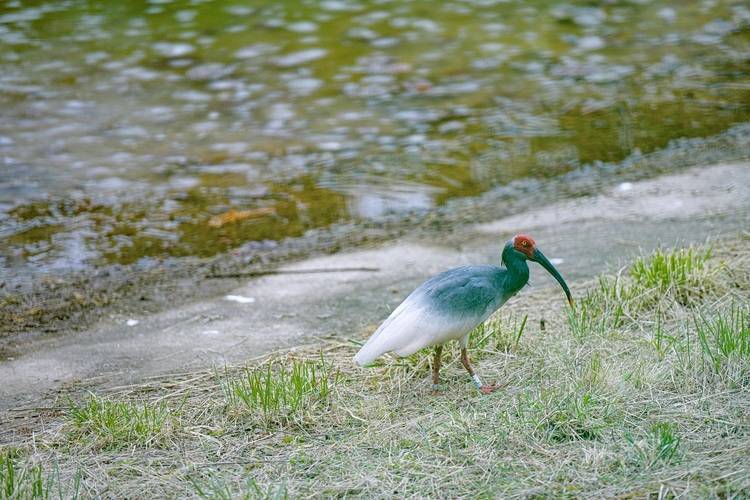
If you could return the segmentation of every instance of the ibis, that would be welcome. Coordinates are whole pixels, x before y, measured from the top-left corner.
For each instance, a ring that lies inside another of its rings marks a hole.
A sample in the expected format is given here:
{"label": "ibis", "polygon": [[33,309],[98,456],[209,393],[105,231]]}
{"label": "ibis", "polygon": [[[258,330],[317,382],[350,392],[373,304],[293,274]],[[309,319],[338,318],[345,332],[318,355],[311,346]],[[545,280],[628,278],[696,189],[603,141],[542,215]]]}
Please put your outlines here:
{"label": "ibis", "polygon": [[461,362],[480,391],[487,395],[497,389],[497,384],[484,385],[470,363],[467,351],[470,333],[527,284],[529,277],[528,259],[538,263],[548,271],[562,287],[571,306],[573,302],[569,288],[563,278],[554,266],[536,246],[535,242],[530,236],[519,234],[507,242],[502,250],[502,266],[477,265],[454,268],[432,277],[417,288],[399,305],[372,335],[355,356],[354,361],[361,366],[371,365],[381,355],[391,352],[400,357],[408,356],[426,347],[435,346],[432,374],[433,390],[439,389],[439,374],[443,344],[450,340],[459,340],[461,349]]}

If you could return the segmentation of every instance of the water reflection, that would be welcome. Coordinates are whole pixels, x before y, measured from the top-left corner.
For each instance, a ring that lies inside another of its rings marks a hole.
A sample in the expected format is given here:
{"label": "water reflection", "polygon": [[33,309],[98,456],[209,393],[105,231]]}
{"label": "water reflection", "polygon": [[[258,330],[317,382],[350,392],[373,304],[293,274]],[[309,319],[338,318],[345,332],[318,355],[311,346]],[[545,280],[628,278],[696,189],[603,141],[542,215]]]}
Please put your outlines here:
{"label": "water reflection", "polygon": [[[506,2],[457,0],[447,2],[311,1],[232,3],[195,0],[15,2],[0,4],[0,266],[5,277],[109,263],[132,263],[160,257],[209,256],[249,241],[275,240],[341,221],[376,219],[395,213],[427,210],[456,196],[471,196],[518,178],[556,176],[593,161],[619,161],[632,153],[653,151],[675,138],[711,135],[750,117],[750,8],[729,0],[694,2],[613,2],[599,6],[573,1]],[[210,224],[229,214],[255,214]]]}

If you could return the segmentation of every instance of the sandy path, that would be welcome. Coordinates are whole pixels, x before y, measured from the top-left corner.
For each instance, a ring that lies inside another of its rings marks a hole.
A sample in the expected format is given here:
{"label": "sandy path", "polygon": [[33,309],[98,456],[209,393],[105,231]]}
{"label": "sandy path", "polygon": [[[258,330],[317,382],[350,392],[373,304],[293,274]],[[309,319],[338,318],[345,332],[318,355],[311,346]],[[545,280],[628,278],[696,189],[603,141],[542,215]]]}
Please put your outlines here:
{"label": "sandy path", "polygon": [[[228,300],[224,296],[186,304],[176,304],[173,309],[140,317],[108,316],[86,331],[40,341],[30,351],[14,359],[0,361],[0,409],[23,405],[52,394],[64,385],[84,383],[93,387],[122,384],[157,374],[238,362],[275,349],[313,341],[315,337],[330,335],[363,337],[421,280],[448,267],[468,263],[497,263],[501,243],[517,231],[531,233],[549,258],[562,259],[558,267],[569,283],[592,276],[616,265],[644,248],[732,236],[750,229],[750,163],[732,163],[699,168],[647,181],[622,184],[600,195],[566,201],[524,213],[421,240],[405,238],[374,249],[350,251],[295,263],[285,269],[376,267],[378,272],[278,275],[251,279],[230,294],[255,300],[244,303]],[[531,286],[548,286],[554,283],[540,268],[532,267]]]}

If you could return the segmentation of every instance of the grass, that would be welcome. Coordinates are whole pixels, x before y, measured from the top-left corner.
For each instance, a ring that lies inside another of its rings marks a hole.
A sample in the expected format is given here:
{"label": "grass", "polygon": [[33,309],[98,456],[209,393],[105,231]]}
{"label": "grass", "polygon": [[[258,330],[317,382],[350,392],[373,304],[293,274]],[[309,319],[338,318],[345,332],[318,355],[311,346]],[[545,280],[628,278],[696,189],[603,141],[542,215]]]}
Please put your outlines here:
{"label": "grass", "polygon": [[267,425],[299,422],[317,409],[325,408],[330,403],[332,392],[338,377],[337,372],[321,356],[319,362],[292,359],[287,363],[277,363],[271,362],[262,367],[246,368],[239,374],[226,374],[218,380],[229,408],[260,417],[263,423]]}
{"label": "grass", "polygon": [[[575,309],[568,312],[568,320],[571,333],[579,340],[584,340],[590,335],[610,335],[618,333],[625,327],[642,319],[654,316],[661,318],[666,308],[685,307],[694,307],[700,304],[705,296],[724,294],[718,275],[723,269],[721,265],[708,265],[712,249],[689,248],[670,251],[659,249],[650,254],[636,258],[626,274],[619,273],[614,276],[599,276],[596,286],[585,292]],[[659,350],[666,339],[660,330],[655,341]]]}
{"label": "grass", "polygon": [[225,477],[210,475],[206,477],[196,478],[191,478],[190,481],[194,488],[197,495],[201,498],[215,500],[232,500],[239,499],[246,500],[257,499],[280,500],[289,498],[284,483],[277,486],[273,485],[263,488],[257,484],[253,478],[247,478],[243,481],[238,481],[234,484],[227,481]]}
{"label": "grass", "polygon": [[[739,306],[733,303],[728,310],[720,311],[708,317],[702,314],[694,318],[694,323],[702,354],[703,361],[708,363],[713,371],[718,375],[728,376],[727,372],[735,365],[747,365],[750,361],[750,307],[746,304]],[[750,385],[750,381],[747,377],[750,373],[743,373],[742,382]]]}
{"label": "grass", "polygon": [[559,442],[589,440],[597,440],[601,438],[617,412],[615,404],[593,391],[558,388],[542,389],[537,394],[523,394],[518,397],[513,419],[524,423],[520,431],[530,431],[535,438],[554,443]]}
{"label": "grass", "polygon": [[479,374],[489,382],[500,381],[504,388],[486,397],[476,392],[458,359],[456,345],[445,350],[441,396],[430,396],[432,349],[401,360],[386,358],[375,369],[359,370],[350,361],[357,347],[344,338],[327,340],[315,346],[272,355],[246,366],[164,377],[104,395],[76,395],[71,409],[56,413],[30,410],[12,415],[34,431],[12,433],[14,491],[34,485],[72,485],[78,476],[81,496],[224,498],[350,497],[501,497],[746,498],[750,487],[750,357],[748,353],[750,286],[750,244],[738,239],[711,253],[701,248],[657,252],[637,259],[629,269],[576,286],[577,308],[569,313],[559,289],[525,291],[471,335],[470,352]]}
{"label": "grass", "polygon": [[671,289],[684,289],[694,286],[700,286],[700,278],[711,255],[711,249],[699,250],[692,247],[684,249],[678,249],[671,251],[657,250],[648,256],[636,259],[630,268],[630,274],[636,285],[648,289],[652,289],[665,292]]}
{"label": "grass", "polygon": [[509,352],[517,351],[528,320],[528,315],[526,315],[519,321],[517,317],[510,320],[497,317],[483,323],[472,332],[470,339],[469,347],[474,354],[474,359],[480,359],[485,354],[490,354],[498,352],[511,353]]}
{"label": "grass", "polygon": [[0,451],[0,499],[33,499],[66,498],[75,499],[79,497],[80,475],[73,475],[71,488],[64,488],[59,481],[59,474],[56,470],[51,473],[46,472],[40,464],[24,463],[18,451],[8,448],[5,452]]}
{"label": "grass", "polygon": [[103,399],[91,393],[86,400],[79,404],[72,402],[66,418],[72,428],[69,433],[70,439],[81,441],[105,450],[116,450],[132,447],[141,447],[158,446],[162,437],[171,432],[177,424],[176,412],[170,409],[164,402],[154,403],[147,401],[117,401]]}
{"label": "grass", "polygon": [[625,435],[625,438],[632,448],[636,465],[641,468],[647,469],[651,469],[663,464],[669,464],[678,462],[679,457],[678,452],[680,443],[680,439],[677,433],[675,424],[663,422],[659,422],[652,426],[649,433],[643,439],[637,440],[629,433]]}
{"label": "grass", "polygon": [[17,458],[9,451],[4,454],[0,455],[0,497],[5,498],[46,498],[49,496],[50,480],[45,478],[42,469],[39,465],[33,465],[26,467],[19,466]]}

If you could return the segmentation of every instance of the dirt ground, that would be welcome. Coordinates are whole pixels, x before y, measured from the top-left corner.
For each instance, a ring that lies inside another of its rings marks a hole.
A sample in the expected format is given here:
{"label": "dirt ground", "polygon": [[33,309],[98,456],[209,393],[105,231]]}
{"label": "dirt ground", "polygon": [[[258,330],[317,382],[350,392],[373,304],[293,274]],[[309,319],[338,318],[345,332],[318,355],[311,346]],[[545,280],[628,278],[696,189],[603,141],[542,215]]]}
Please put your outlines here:
{"label": "dirt ground", "polygon": [[[309,259],[282,267],[281,271],[362,268],[369,270],[281,274],[223,281],[215,297],[175,304],[163,311],[110,312],[85,330],[64,332],[25,344],[19,352],[0,362],[0,409],[16,408],[53,397],[59,389],[119,385],[162,374],[240,362],[276,349],[314,342],[322,337],[361,337],[378,322],[423,279],[448,267],[471,263],[498,263],[500,246],[516,232],[530,233],[570,283],[613,269],[637,253],[656,247],[711,240],[718,246],[724,238],[750,231],[750,163],[743,162],[700,167],[646,181],[624,182],[598,195],[577,198],[488,222],[453,227],[449,232],[418,233],[375,247]],[[551,278],[532,267],[531,287],[552,286]]]}

